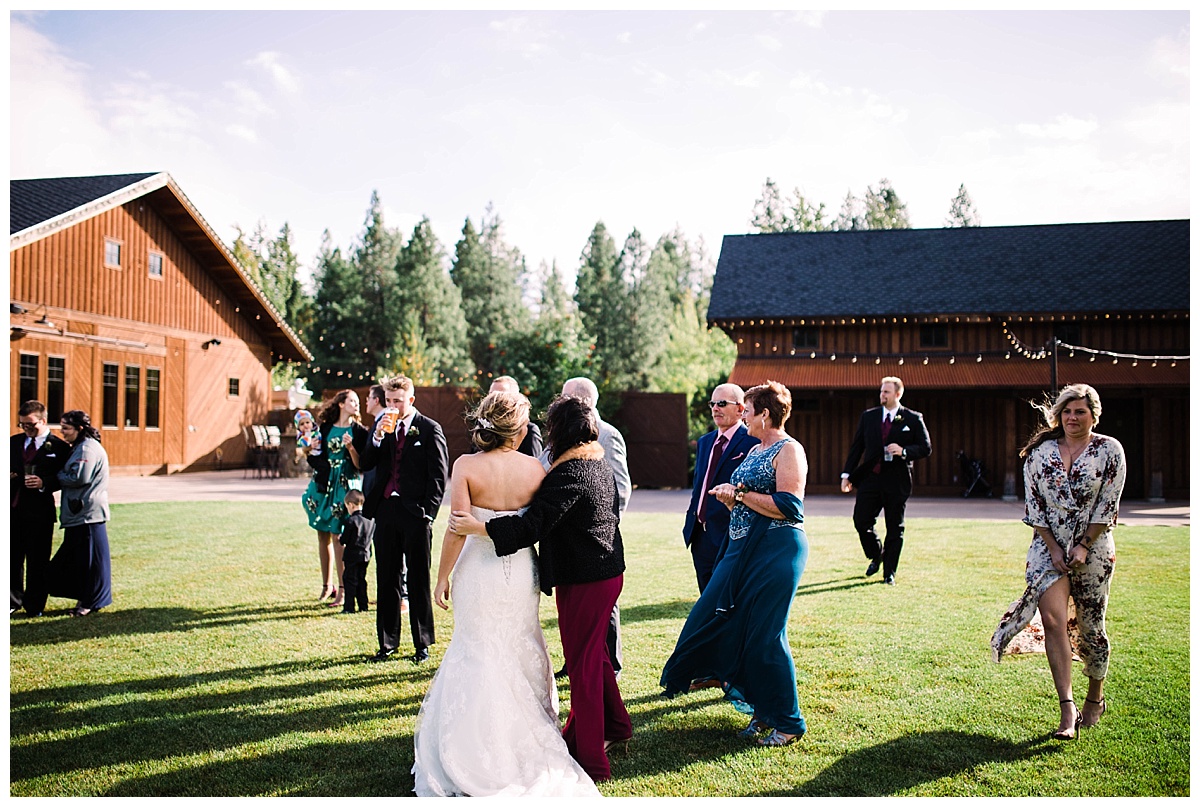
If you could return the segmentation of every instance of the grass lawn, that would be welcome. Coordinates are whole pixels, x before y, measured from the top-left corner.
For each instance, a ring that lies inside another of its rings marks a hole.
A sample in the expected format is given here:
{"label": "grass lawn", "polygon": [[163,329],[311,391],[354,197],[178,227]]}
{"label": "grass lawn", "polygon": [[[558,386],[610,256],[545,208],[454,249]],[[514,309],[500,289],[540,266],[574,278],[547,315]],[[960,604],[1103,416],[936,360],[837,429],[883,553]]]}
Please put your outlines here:
{"label": "grass lawn", "polygon": [[[1057,721],[1057,704],[1044,656],[990,662],[988,641],[1000,615],[1021,590],[1028,530],[1021,525],[912,518],[896,588],[861,577],[865,564],[848,519],[809,519],[810,558],[791,615],[790,635],[808,736],[784,749],[756,749],[734,735],[747,722],[711,689],[666,701],[659,696],[658,677],[696,595],[693,569],[680,537],[680,515],[630,514],[623,525],[628,567],[621,603],[626,666],[620,683],[636,729],[629,756],[614,758],[614,779],[600,788],[608,796],[894,795],[917,796],[1185,796],[1190,793],[1189,529],[1121,526],[1108,626],[1114,650],[1107,688],[1109,709],[1100,726],[1068,744],[1047,740]],[[14,796],[393,796],[411,793],[412,733],[420,702],[452,633],[452,613],[440,612],[432,664],[363,663],[376,648],[374,613],[345,615],[314,603],[320,586],[314,538],[297,503],[115,505],[109,531],[113,554],[115,604],[94,618],[67,618],[68,601],[51,599],[45,619],[10,619],[10,793]],[[542,617],[556,669],[561,658],[553,600],[542,598]],[[1076,700],[1082,703],[1087,684],[1076,665]],[[568,689],[560,687],[565,717]]]}

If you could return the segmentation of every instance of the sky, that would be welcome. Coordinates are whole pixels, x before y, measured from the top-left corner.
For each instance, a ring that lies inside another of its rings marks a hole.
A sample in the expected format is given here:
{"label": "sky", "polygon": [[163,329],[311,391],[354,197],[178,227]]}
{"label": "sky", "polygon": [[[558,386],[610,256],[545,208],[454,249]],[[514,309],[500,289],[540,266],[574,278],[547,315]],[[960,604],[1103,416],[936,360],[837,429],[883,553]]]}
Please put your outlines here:
{"label": "sky", "polygon": [[373,190],[379,193],[386,223],[408,234],[425,215],[449,256],[468,216],[478,225],[490,206],[532,272],[554,260],[569,279],[593,226],[601,220],[619,245],[635,227],[650,244],[677,228],[715,262],[723,235],[745,233],[765,178],[837,213],[845,196],[889,180],[917,227],[941,227],[960,184],[965,184],[986,226],[1190,217],[1190,21],[1188,11],[942,11],[920,12],[719,11],[73,11],[10,13],[10,178],[168,171],[225,242],[262,222],[271,234],[287,223],[304,270],[312,270],[324,229],[344,252],[360,237]]}

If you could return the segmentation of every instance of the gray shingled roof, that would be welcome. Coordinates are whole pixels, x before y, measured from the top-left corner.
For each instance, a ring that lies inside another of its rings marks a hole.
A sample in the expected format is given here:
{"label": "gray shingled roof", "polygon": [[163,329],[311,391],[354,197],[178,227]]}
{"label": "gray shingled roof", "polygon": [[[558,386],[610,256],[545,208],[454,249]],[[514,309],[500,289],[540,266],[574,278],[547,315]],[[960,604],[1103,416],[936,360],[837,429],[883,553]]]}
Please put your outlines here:
{"label": "gray shingled roof", "polygon": [[910,315],[958,313],[1158,311],[1189,310],[1189,220],[1170,220],[1048,225],[736,235],[724,236],[707,316],[711,320],[751,317]]}
{"label": "gray shingled roof", "polygon": [[135,184],[153,176],[158,172],[145,173],[57,178],[19,180],[10,180],[10,235],[20,232],[95,201],[126,187]]}

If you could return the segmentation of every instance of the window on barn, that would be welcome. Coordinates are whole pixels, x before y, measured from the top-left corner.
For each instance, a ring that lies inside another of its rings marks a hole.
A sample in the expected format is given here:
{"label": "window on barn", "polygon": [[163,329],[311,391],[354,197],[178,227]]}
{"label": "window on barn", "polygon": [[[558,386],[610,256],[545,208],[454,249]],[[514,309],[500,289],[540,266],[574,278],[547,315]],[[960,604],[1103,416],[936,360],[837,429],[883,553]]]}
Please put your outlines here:
{"label": "window on barn", "polygon": [[39,399],[38,390],[39,354],[33,354],[21,353],[19,361],[19,397],[18,406],[27,401]]}
{"label": "window on barn", "polygon": [[119,427],[118,413],[119,388],[119,364],[104,362],[102,369],[102,425],[106,427]]}
{"label": "window on barn", "polygon": [[141,370],[140,366],[126,365],[125,370],[125,427],[130,428],[137,428],[139,424],[139,409]]}
{"label": "window on barn", "polygon": [[157,429],[159,425],[160,404],[159,399],[161,368],[147,368],[146,377],[145,425],[147,429]]}
{"label": "window on barn", "polygon": [[150,278],[161,279],[163,276],[164,259],[162,254],[150,252],[148,256],[148,274]]}
{"label": "window on barn", "polygon": [[105,265],[110,267],[121,268],[121,258],[122,246],[121,242],[114,239],[105,239]]}
{"label": "window on barn", "polygon": [[820,347],[820,338],[819,328],[812,326],[803,326],[793,328],[792,337],[793,348],[798,350],[803,349],[814,350]]}
{"label": "window on barn", "polygon": [[920,326],[920,347],[925,348],[943,348],[948,346],[948,327],[944,324],[938,324],[924,324]]}
{"label": "window on barn", "polygon": [[48,361],[46,408],[49,422],[59,422],[64,411],[65,391],[65,357],[49,356]]}

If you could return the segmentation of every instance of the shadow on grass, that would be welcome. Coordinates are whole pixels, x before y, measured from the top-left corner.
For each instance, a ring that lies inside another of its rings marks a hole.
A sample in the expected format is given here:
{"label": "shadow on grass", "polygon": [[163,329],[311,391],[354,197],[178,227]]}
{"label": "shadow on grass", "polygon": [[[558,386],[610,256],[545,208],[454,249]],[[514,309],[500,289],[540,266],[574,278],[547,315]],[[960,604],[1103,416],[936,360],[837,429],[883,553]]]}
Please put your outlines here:
{"label": "shadow on grass", "polygon": [[286,603],[266,606],[234,606],[204,609],[178,608],[144,608],[104,609],[100,613],[81,619],[62,619],[66,612],[52,612],[45,617],[10,621],[10,645],[15,646],[33,646],[109,637],[181,632],[243,624],[259,623],[265,620],[306,619],[322,616],[324,610],[317,610],[307,603]]}
{"label": "shadow on grass", "polygon": [[[359,657],[315,663],[292,662],[185,676],[168,676],[110,684],[49,687],[14,694],[11,699],[10,783],[79,770],[82,759],[88,769],[219,752],[249,743],[268,742],[290,734],[329,731],[364,721],[416,716],[425,686],[414,685],[415,694],[399,697],[371,693],[384,683],[432,678],[432,668],[417,668],[403,663],[367,664]],[[315,668],[333,670],[336,675],[295,683],[280,681],[279,677],[310,672]],[[78,734],[39,741],[23,739],[41,732],[57,732],[79,728]],[[160,697],[154,696],[184,687],[226,690]],[[330,695],[359,691],[338,703],[327,703]],[[230,691],[224,684],[241,681],[250,685]]]}
{"label": "shadow on grass", "polygon": [[857,575],[852,577],[836,580],[822,581],[802,584],[798,587],[796,596],[802,596],[856,588],[869,585],[882,584],[882,578],[875,580],[866,579],[861,576]]}
{"label": "shadow on grass", "polygon": [[101,794],[108,796],[177,796],[192,797],[277,795],[346,798],[412,796],[413,742],[410,734],[370,741],[309,744],[285,750],[194,765],[168,772],[121,781]]}
{"label": "shadow on grass", "polygon": [[799,783],[794,788],[752,793],[759,796],[891,796],[928,782],[948,777],[956,777],[982,765],[1023,761],[1060,750],[1056,746],[1045,744],[1045,739],[1020,743],[981,734],[955,731],[934,731],[911,734],[853,752],[839,759],[808,782]]}

